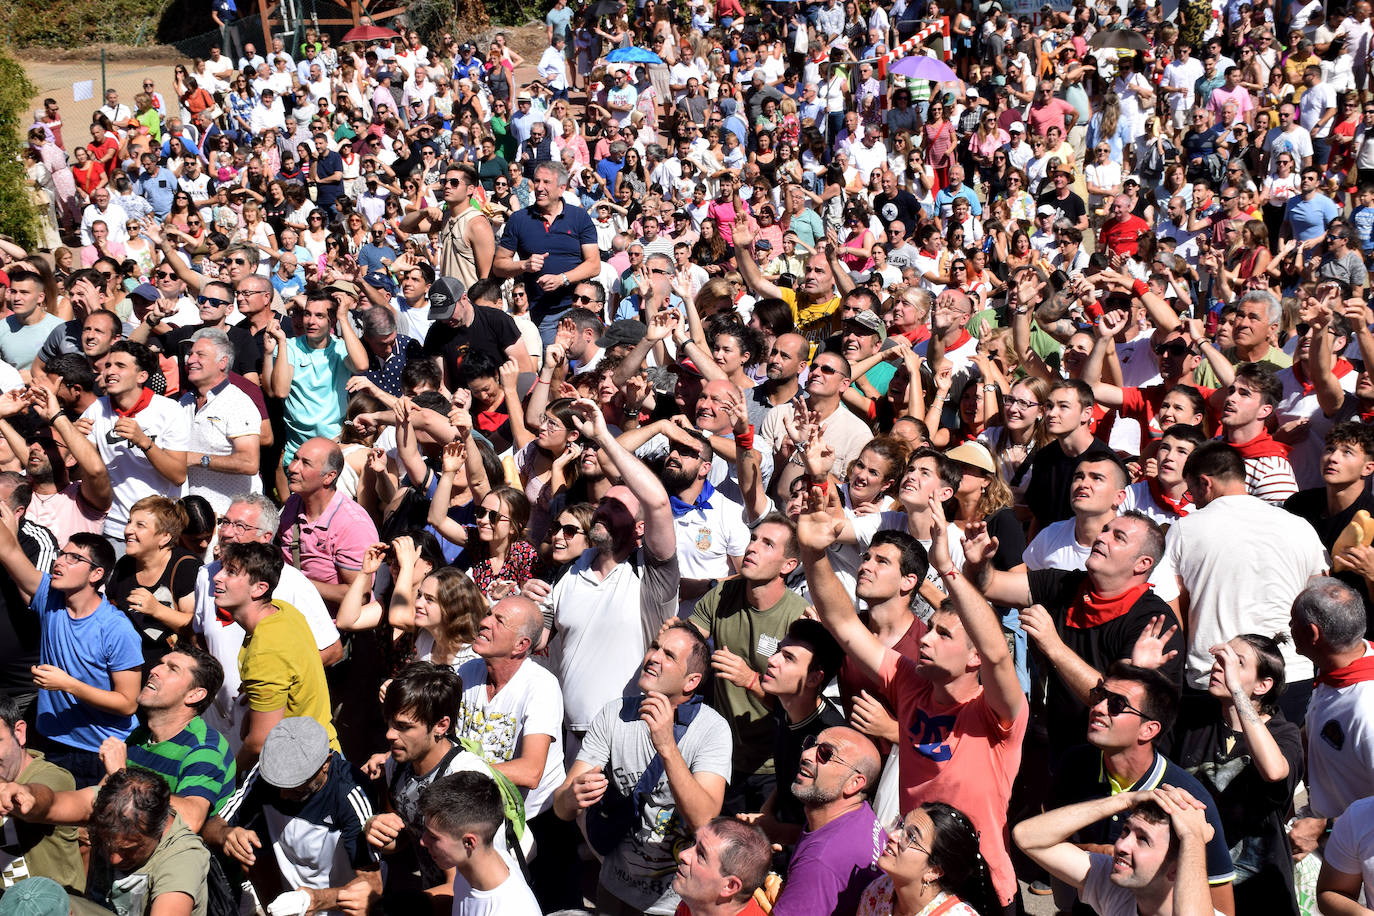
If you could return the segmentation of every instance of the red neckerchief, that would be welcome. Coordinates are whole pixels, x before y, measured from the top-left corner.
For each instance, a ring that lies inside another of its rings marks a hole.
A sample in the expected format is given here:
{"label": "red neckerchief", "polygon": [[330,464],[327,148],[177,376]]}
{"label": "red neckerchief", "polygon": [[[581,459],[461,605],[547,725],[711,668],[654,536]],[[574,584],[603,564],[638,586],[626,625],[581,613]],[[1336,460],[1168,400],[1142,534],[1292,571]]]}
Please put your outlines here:
{"label": "red neckerchief", "polygon": [[125,418],[134,416],[147,407],[151,403],[154,393],[150,388],[144,387],[142,390],[139,398],[132,408],[124,410],[111,404],[112,409],[115,414],[120,417]]}
{"label": "red neckerchief", "polygon": [[952,352],[967,343],[971,338],[970,332],[965,328],[960,330],[960,335],[956,341],[945,346],[946,353]]}
{"label": "red neckerchief", "polygon": [[1115,596],[1106,596],[1098,594],[1085,579],[1079,594],[1066,610],[1065,626],[1081,629],[1097,627],[1126,614],[1150,587],[1147,582],[1134,586]]}
{"label": "red neckerchief", "polygon": [[[1316,679],[1316,685],[1325,684],[1335,689],[1341,689],[1360,683],[1374,680],[1374,655],[1366,655],[1342,668],[1320,674]],[[1367,649],[1373,644],[1366,642]]]}
{"label": "red neckerchief", "polygon": [[[1295,361],[1292,365],[1294,376],[1300,385],[1304,395],[1311,395],[1314,390],[1314,385],[1308,379],[1300,361]],[[1345,358],[1338,358],[1333,367],[1333,372],[1337,379],[1341,379],[1354,368]]]}
{"label": "red neckerchief", "polygon": [[1229,443],[1240,452],[1245,460],[1260,458],[1273,457],[1287,458],[1289,451],[1288,447],[1274,439],[1267,431],[1262,431],[1259,435],[1244,443]]}
{"label": "red neckerchief", "polygon": [[1361,422],[1368,424],[1374,423],[1374,408],[1363,410],[1360,413],[1360,418]]}
{"label": "red neckerchief", "polygon": [[930,334],[928,326],[924,325],[920,325],[915,329],[901,335],[914,345],[923,342],[929,338]]}
{"label": "red neckerchief", "polygon": [[1156,478],[1147,478],[1147,487],[1152,498],[1160,506],[1180,517],[1186,517],[1192,509],[1193,505],[1190,494],[1186,490],[1180,499],[1175,500],[1164,493]]}

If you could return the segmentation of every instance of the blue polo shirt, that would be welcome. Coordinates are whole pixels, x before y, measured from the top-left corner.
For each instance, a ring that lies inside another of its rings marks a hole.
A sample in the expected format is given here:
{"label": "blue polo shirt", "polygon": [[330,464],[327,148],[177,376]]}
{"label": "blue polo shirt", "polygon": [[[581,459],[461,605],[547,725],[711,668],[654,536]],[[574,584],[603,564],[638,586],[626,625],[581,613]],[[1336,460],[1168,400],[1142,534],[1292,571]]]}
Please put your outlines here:
{"label": "blue polo shirt", "polygon": [[142,171],[137,179],[136,190],[152,207],[155,215],[160,219],[165,218],[171,208],[178,183],[177,175],[164,166],[159,166],[156,172]]}
{"label": "blue polo shirt", "polygon": [[1300,242],[1320,236],[1340,213],[1340,208],[1329,198],[1318,192],[1310,201],[1304,200],[1301,195],[1293,196],[1288,202],[1285,217],[1290,224],[1294,238]]}
{"label": "blue polo shirt", "polygon": [[556,276],[574,269],[583,263],[582,245],[599,246],[595,227],[586,210],[563,201],[561,213],[549,224],[527,207],[511,213],[499,245],[520,260],[541,252],[546,255],[541,272],[524,274],[523,280],[530,304],[531,317],[536,323],[545,316],[567,310],[571,305],[573,283],[547,293],[538,286],[537,277],[548,275]]}

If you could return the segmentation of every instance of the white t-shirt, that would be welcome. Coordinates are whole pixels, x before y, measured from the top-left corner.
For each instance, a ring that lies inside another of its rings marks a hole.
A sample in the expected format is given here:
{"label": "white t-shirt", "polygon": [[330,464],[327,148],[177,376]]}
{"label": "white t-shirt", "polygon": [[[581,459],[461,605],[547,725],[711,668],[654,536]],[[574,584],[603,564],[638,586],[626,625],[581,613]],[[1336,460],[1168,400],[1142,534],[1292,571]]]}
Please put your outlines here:
{"label": "white t-shirt", "polygon": [[1198,80],[1204,76],[1204,65],[1196,58],[1191,58],[1187,61],[1176,60],[1166,66],[1163,76],[1163,87],[1168,88],[1182,88],[1185,92],[1168,94],[1170,111],[1182,111],[1191,107],[1195,96],[1194,88]]}
{"label": "white t-shirt", "polygon": [[[1374,795],[1374,681],[1364,681],[1339,689],[1320,683],[1313,690],[1305,722],[1308,750],[1307,780],[1310,807],[1319,817],[1332,818],[1339,816],[1355,801]],[[1366,643],[1365,658],[1374,655],[1374,647]]]}
{"label": "white t-shirt", "polygon": [[[1086,570],[1086,561],[1091,551],[1091,545],[1083,546],[1077,541],[1074,529],[1075,522],[1073,518],[1052,523],[1041,530],[1031,542],[1023,554],[1023,560],[1029,570],[1053,569],[1072,570]],[[1150,580],[1151,587],[1155,594],[1166,602],[1176,599],[1179,594],[1176,577],[1165,557],[1153,570]]]}
{"label": "white t-shirt", "polygon": [[[684,513],[673,518],[681,577],[689,579],[723,579],[732,574],[730,558],[742,558],[751,534],[744,520],[742,505],[715,491],[705,507],[694,506]],[[695,604],[693,599],[681,603],[679,610]]]}
{"label": "white t-shirt", "polygon": [[[212,704],[203,714],[207,723],[224,735],[235,754],[241,745],[240,726],[244,707],[237,702],[241,680],[237,658],[245,635],[239,623],[221,621],[214,603],[213,578],[222,566],[217,560],[201,568],[197,575],[192,629],[204,637],[207,649],[223,665],[224,681]],[[302,614],[310,628],[318,650],[324,650],[339,640],[340,636],[316,587],[295,567],[284,564],[273,599],[292,605]]]}
{"label": "white t-shirt", "polygon": [[[460,876],[454,881],[452,916],[541,916],[541,910],[532,892],[518,869],[511,869],[508,878],[491,891],[479,891],[473,888]],[[465,894],[460,888],[460,884],[466,886]]]}
{"label": "white t-shirt", "polygon": [[519,756],[524,738],[530,735],[549,735],[552,739],[539,785],[525,792],[526,820],[538,816],[551,806],[553,793],[563,781],[565,774],[562,749],[563,699],[560,685],[552,673],[531,660],[524,661],[511,679],[494,697],[488,698],[486,661],[478,657],[464,665],[458,672],[465,687],[456,729],[458,736],[478,741],[482,745],[484,759],[494,763],[507,762]]}
{"label": "white t-shirt", "polygon": [[[93,422],[88,437],[95,445],[108,471],[113,489],[113,500],[103,528],[104,536],[122,540],[130,509],[138,500],[151,495],[161,495],[175,500],[181,496],[182,485],[169,480],[156,470],[145,454],[113,431],[118,419],[107,396],[94,401],[80,417]],[[186,451],[188,447],[187,422],[181,407],[169,398],[154,394],[148,405],[133,417],[148,436],[154,439],[158,447],[171,451]]]}
{"label": "white t-shirt", "polygon": [[[196,393],[187,390],[179,402],[189,429],[186,449],[191,452],[217,456],[231,455],[235,447],[234,440],[247,435],[258,436],[261,430],[261,416],[251,398],[233,383],[227,381],[216,391],[212,391],[203,408],[196,410]],[[195,465],[188,468],[182,495],[200,495],[209,502],[217,514],[225,513],[235,496],[246,493],[261,493],[261,475],[229,473]]]}
{"label": "white t-shirt", "polygon": [[[1276,634],[1288,632],[1293,601],[1311,576],[1322,574],[1329,566],[1327,555],[1309,522],[1250,495],[1223,496],[1174,523],[1167,534],[1165,555],[1189,593],[1189,639],[1186,663],[1186,683],[1205,690],[1213,662],[1210,647],[1244,633]],[[1280,645],[1290,684],[1313,677],[1312,661],[1296,653],[1290,641]]]}
{"label": "white t-shirt", "polygon": [[1326,863],[1335,870],[1347,874],[1357,874],[1362,877],[1364,900],[1374,902],[1374,798],[1366,798],[1352,804],[1335,822],[1324,853]]}

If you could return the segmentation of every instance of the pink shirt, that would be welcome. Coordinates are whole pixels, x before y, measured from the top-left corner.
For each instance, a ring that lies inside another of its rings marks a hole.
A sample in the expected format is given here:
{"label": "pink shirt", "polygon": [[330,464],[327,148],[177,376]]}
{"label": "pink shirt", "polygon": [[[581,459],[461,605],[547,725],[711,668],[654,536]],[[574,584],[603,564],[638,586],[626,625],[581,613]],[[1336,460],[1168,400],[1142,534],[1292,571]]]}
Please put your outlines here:
{"label": "pink shirt", "polygon": [[1220,87],[1213,90],[1208,103],[1208,109],[1220,118],[1223,113],[1225,104],[1229,101],[1235,101],[1237,106],[1237,120],[1243,119],[1246,114],[1256,107],[1248,91],[1243,86],[1237,86],[1233,91]]}
{"label": "pink shirt", "polygon": [[[302,497],[293,494],[284,505],[279,530],[279,535],[285,560],[302,571],[309,579],[330,584],[340,584],[339,570],[360,570],[366,548],[378,541],[378,533],[372,520],[356,502],[338,491],[317,519],[306,518]],[[294,558],[299,540],[299,562]]]}
{"label": "pink shirt", "polygon": [[53,534],[59,546],[64,546],[73,534],[81,532],[101,534],[106,513],[95,510],[80,494],[80,482],[72,482],[62,490],[47,496],[33,493],[26,515],[28,519],[49,529]]}
{"label": "pink shirt", "polygon": [[1022,747],[1028,720],[1028,707],[1024,703],[1010,727],[1003,727],[982,691],[962,704],[943,708],[935,703],[931,682],[917,673],[917,663],[888,648],[879,674],[884,694],[893,705],[900,725],[899,759],[900,809],[904,813],[927,801],[943,801],[966,813],[981,836],[980,849],[990,868],[993,883],[1003,904],[1010,901],[1018,889],[1006,842],[1007,812],[1012,784],[1021,763]]}

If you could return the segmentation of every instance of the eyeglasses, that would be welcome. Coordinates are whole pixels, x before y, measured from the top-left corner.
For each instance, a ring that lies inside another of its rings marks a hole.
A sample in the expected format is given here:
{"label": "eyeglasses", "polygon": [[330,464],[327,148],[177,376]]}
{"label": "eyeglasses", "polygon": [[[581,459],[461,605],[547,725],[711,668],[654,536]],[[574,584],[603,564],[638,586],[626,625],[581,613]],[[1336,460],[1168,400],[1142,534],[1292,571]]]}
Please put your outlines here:
{"label": "eyeglasses", "polygon": [[834,746],[828,743],[819,741],[815,735],[808,735],[804,740],[801,748],[803,753],[815,747],[817,762],[821,765],[827,765],[833,761],[841,764],[851,769],[855,769],[853,765],[849,763],[839,756]]}
{"label": "eyeglasses", "polygon": [[258,289],[249,289],[247,290],[239,290],[234,293],[236,299],[240,299],[259,294],[265,294],[268,290]]}
{"label": "eyeglasses", "polygon": [[84,562],[94,567],[96,565],[92,559],[81,554],[67,551],[60,551],[55,555],[55,559],[62,560],[68,563],[77,563]]}
{"label": "eyeglasses", "polygon": [[1023,410],[1029,410],[1033,408],[1039,408],[1043,406],[1040,401],[1033,401],[1014,397],[1010,394],[1002,396],[1002,404],[1006,407],[1016,407]]}
{"label": "eyeglasses", "polygon": [[887,828],[888,835],[896,838],[899,853],[913,847],[923,853],[929,854],[929,851],[918,841],[918,834],[914,826],[907,826],[904,822],[902,815],[898,815],[892,819]]}
{"label": "eyeglasses", "polygon": [[235,532],[241,535],[256,531],[266,531],[267,529],[254,525],[250,525],[240,521],[232,520],[224,516],[220,516],[217,520],[217,527],[221,530],[228,528],[232,528]]}
{"label": "eyeglasses", "polygon": [[1088,697],[1088,705],[1090,709],[1106,701],[1108,716],[1115,717],[1125,713],[1130,713],[1138,716],[1145,721],[1157,721],[1140,710],[1130,705],[1127,698],[1119,694],[1109,691],[1105,687],[1104,681],[1090,690]]}
{"label": "eyeglasses", "polygon": [[480,522],[485,520],[495,524],[501,521],[510,521],[509,516],[503,515],[496,509],[484,509],[480,508],[474,511],[475,520]]}
{"label": "eyeglasses", "polygon": [[197,298],[197,303],[201,305],[210,305],[214,307],[225,307],[229,305],[231,301],[227,300],[205,296],[201,296]]}

